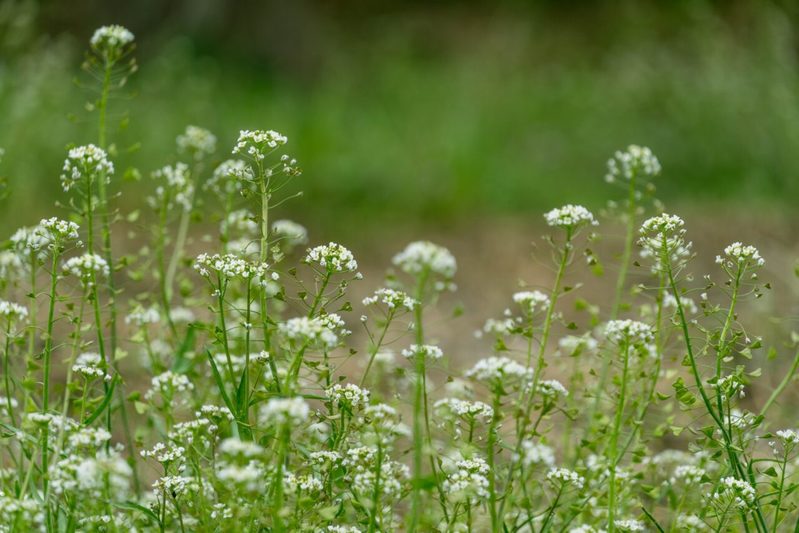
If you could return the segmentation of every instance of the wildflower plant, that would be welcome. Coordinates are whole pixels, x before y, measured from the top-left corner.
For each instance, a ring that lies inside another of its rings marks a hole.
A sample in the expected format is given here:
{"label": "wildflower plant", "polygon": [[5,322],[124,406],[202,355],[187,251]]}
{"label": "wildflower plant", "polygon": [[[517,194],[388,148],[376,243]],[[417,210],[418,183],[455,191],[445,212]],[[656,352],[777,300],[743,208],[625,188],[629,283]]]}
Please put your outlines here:
{"label": "wildflower plant", "polygon": [[[776,409],[799,369],[798,351],[764,403],[751,395],[761,371],[753,366],[767,340],[743,324],[742,307],[767,293],[771,265],[754,245],[737,242],[713,251],[717,269],[699,284],[691,274],[695,254],[685,220],[644,202],[662,169],[651,149],[632,145],[609,160],[606,181],[624,187],[626,202],[599,215],[572,203],[544,213],[553,277],[510,289],[505,312],[486,321],[474,348],[449,345],[429,316],[434,307],[448,305],[459,265],[448,248],[425,240],[414,241],[396,254],[385,281],[365,286],[355,251],[337,242],[315,245],[301,224],[269,216],[295,194],[283,191],[301,171],[287,151],[289,137],[272,130],[242,130],[224,162],[216,164],[219,141],[214,133],[193,125],[177,135],[174,160],[154,164],[149,215],[121,214],[115,202],[123,186],[113,172],[124,157],[109,139],[108,96],[134,72],[132,33],[109,25],[91,37],[88,66],[100,82],[97,142],[68,150],[61,177],[66,213],[14,231],[0,254],[0,322],[3,378],[0,382],[0,530],[17,531],[464,531],[757,531],[762,533],[796,529],[799,432],[793,424],[777,424]],[[585,273],[580,257],[601,276],[596,233],[620,218],[627,228],[618,258],[603,263],[617,265],[613,296],[600,305],[575,297]],[[137,254],[115,256],[110,237],[123,220],[153,237]],[[566,305],[572,300],[587,321],[572,320]],[[359,301],[350,301],[354,283],[364,285]],[[205,226],[215,233],[194,237]]]}

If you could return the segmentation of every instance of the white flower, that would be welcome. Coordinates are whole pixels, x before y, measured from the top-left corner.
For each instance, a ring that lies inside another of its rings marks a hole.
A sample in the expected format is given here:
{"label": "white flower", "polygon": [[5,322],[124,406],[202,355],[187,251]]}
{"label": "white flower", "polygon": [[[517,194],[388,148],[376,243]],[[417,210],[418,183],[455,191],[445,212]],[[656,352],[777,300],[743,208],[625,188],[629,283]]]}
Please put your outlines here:
{"label": "white flower", "polygon": [[546,221],[549,226],[554,227],[569,228],[573,230],[586,225],[599,225],[591,212],[583,206],[569,204],[562,207],[553,209],[548,212],[544,215]]}
{"label": "white flower", "polygon": [[176,138],[176,143],[180,152],[190,154],[197,160],[201,160],[207,155],[213,154],[216,150],[216,136],[212,134],[209,130],[196,126],[188,125],[183,133]]}
{"label": "white flower", "polygon": [[11,236],[10,240],[14,247],[23,257],[27,257],[31,253],[35,254],[41,259],[44,252],[50,244],[52,240],[49,233],[40,225],[32,227],[24,227],[19,229]]}
{"label": "white flower", "polygon": [[151,379],[151,387],[144,396],[145,400],[150,400],[157,394],[164,395],[169,398],[176,392],[185,392],[194,390],[194,385],[185,374],[176,374],[171,371],[167,371],[156,376]]}
{"label": "white flower", "polygon": [[137,305],[125,318],[125,324],[132,324],[141,327],[147,324],[157,324],[160,320],[160,314],[157,308],[154,306],[147,308],[142,307],[141,305]]}
{"label": "white flower", "polygon": [[532,377],[532,371],[521,364],[506,357],[491,356],[477,362],[465,375],[483,382],[505,384],[512,381],[525,380]]}
{"label": "white flower", "polygon": [[728,266],[731,268],[736,266],[747,267],[745,266],[761,267],[766,263],[760,255],[758,250],[754,247],[750,245],[744,245],[740,242],[735,242],[724,249],[725,258],[717,255],[715,263]]}
{"label": "white flower", "polygon": [[105,372],[101,355],[93,352],[87,352],[79,355],[72,367],[72,371],[87,378],[87,380],[95,378],[101,379],[107,381],[111,381],[111,376]]}
{"label": "white flower", "polygon": [[0,316],[4,317],[12,321],[25,320],[29,314],[27,308],[16,303],[0,300]]}
{"label": "white flower", "polygon": [[720,479],[720,485],[712,495],[711,500],[720,505],[725,506],[730,503],[740,510],[744,510],[753,506],[756,499],[756,490],[749,482],[737,479],[731,476]]}
{"label": "white flower", "polygon": [[536,312],[545,310],[549,307],[550,301],[549,296],[537,290],[532,291],[524,291],[518,292],[513,295],[513,301],[521,306],[525,312],[532,314]]}
{"label": "white flower", "polygon": [[238,159],[230,159],[224,161],[217,166],[212,175],[204,184],[204,189],[212,191],[221,197],[231,195],[239,191],[242,182],[249,182],[253,180],[252,170],[246,162]]}
{"label": "white flower", "polygon": [[267,278],[268,264],[258,262],[256,263],[248,261],[232,254],[215,254],[211,255],[205,254],[201,254],[196,259],[193,268],[205,277],[211,277],[211,273],[230,279],[238,278],[243,279],[251,279],[257,276],[263,280]]}
{"label": "white flower", "polygon": [[676,467],[669,483],[674,484],[680,481],[684,482],[689,487],[698,485],[702,480],[706,473],[705,469],[692,465],[681,464]]}
{"label": "white flower", "polygon": [[79,238],[79,227],[76,223],[52,217],[48,219],[41,219],[39,226],[40,230],[44,233],[45,238],[50,242],[60,242],[66,240],[75,240]]}
{"label": "white flower", "polygon": [[219,446],[219,450],[221,453],[231,457],[236,457],[249,459],[262,456],[264,452],[264,448],[256,443],[251,441],[243,441],[237,438],[227,438],[222,441]]}
{"label": "white flower", "polygon": [[434,405],[435,410],[446,410],[456,416],[472,419],[481,418],[486,422],[490,421],[493,416],[494,412],[492,407],[484,402],[463,400],[455,398],[446,398],[437,401]]}
{"label": "white flower", "polygon": [[343,323],[338,315],[331,314],[319,317],[309,318],[304,316],[289,319],[284,322],[278,324],[278,331],[284,337],[292,341],[311,344],[312,343],[317,343],[329,349],[335,347],[339,341],[339,336],[349,334],[349,330],[343,329]]}
{"label": "white flower", "polygon": [[351,251],[337,243],[331,242],[329,244],[318,246],[309,250],[304,260],[307,264],[316,263],[326,270],[330,273],[337,273],[352,272],[358,270],[358,264]]}
{"label": "white flower", "polygon": [[325,391],[327,398],[334,403],[352,410],[364,407],[369,401],[370,391],[353,384],[336,384]]}
{"label": "white flower", "polygon": [[297,425],[303,423],[308,419],[310,410],[306,401],[300,397],[293,397],[291,398],[271,398],[260,410],[260,418],[262,423],[275,426],[285,424]]}
{"label": "white flower", "polygon": [[605,336],[612,342],[619,344],[628,343],[634,345],[645,345],[653,341],[654,336],[651,326],[638,321],[627,319],[622,320],[613,320],[608,322],[605,327]]}
{"label": "white flower", "polygon": [[[247,157],[259,164],[269,155],[281,146],[285,145],[288,141],[287,137],[273,130],[241,130],[237,141],[232,151],[233,154]],[[297,165],[297,161],[284,154],[281,158],[278,167],[265,168],[266,177],[269,177],[277,170],[289,176],[301,174]],[[238,176],[242,179],[246,176]]]}
{"label": "white flower", "polygon": [[71,274],[77,277],[83,282],[90,285],[95,281],[98,274],[107,277],[110,273],[109,266],[105,259],[96,254],[90,253],[80,256],[71,258],[66,261],[62,267],[64,274]]}
{"label": "white flower", "polygon": [[665,213],[645,220],[641,227],[639,243],[643,249],[641,253],[642,257],[653,259],[655,270],[662,270],[666,266],[661,263],[664,256],[673,263],[678,263],[685,260],[690,254],[691,243],[685,241],[684,221],[678,216]]}
{"label": "white flower", "polygon": [[546,479],[554,484],[572,485],[579,490],[584,486],[585,479],[574,471],[564,468],[555,468],[548,471]]}
{"label": "white flower", "polygon": [[96,179],[105,179],[107,183],[114,172],[113,163],[108,160],[107,153],[102,149],[92,144],[71,149],[64,163],[60,179],[64,191],[68,191],[84,180],[91,183]]}
{"label": "white flower", "polygon": [[272,222],[272,228],[271,228],[274,235],[288,246],[294,246],[307,243],[308,239],[307,229],[302,225],[290,220],[283,219]]}
{"label": "white flower", "polygon": [[789,444],[794,445],[799,444],[799,435],[796,431],[792,430],[779,430],[775,432],[785,445]]}
{"label": "white flower", "polygon": [[90,40],[91,47],[100,54],[110,59],[114,60],[121,56],[125,48],[134,41],[134,35],[127,29],[119,25],[109,25],[98,28],[94,33]]}
{"label": "white flower", "polygon": [[413,359],[420,355],[426,359],[433,360],[437,360],[443,358],[443,351],[438,346],[432,345],[421,345],[413,344],[408,348],[401,351],[402,355],[409,359]]}
{"label": "white flower", "polygon": [[158,441],[151,450],[142,450],[140,454],[144,458],[154,458],[157,462],[164,463],[170,463],[182,460],[185,455],[185,448],[181,446],[177,446],[171,443],[169,445]]}
{"label": "white flower", "polygon": [[558,380],[544,380],[539,383],[539,392],[543,398],[549,401],[554,401],[561,397],[568,396],[568,391]]}
{"label": "white flower", "polygon": [[650,148],[636,145],[629,145],[626,151],[619,151],[615,152],[614,157],[608,160],[607,165],[608,171],[605,177],[606,182],[611,183],[619,179],[632,180],[633,178],[646,177],[652,177],[658,175],[661,170],[661,166],[657,158],[653,153]]}
{"label": "white flower", "polygon": [[613,521],[615,526],[621,531],[628,532],[642,532],[647,530],[644,523],[640,521],[632,519],[621,519]]}
{"label": "white flower", "polygon": [[418,304],[418,301],[412,298],[402,291],[386,288],[376,289],[376,292],[371,296],[364,298],[362,302],[364,306],[374,305],[379,302],[385,305],[392,310],[403,308],[411,312]]}
{"label": "white flower", "polygon": [[416,275],[426,271],[439,275],[447,279],[451,278],[455,275],[457,268],[457,264],[453,255],[445,248],[427,241],[418,241],[408,244],[403,251],[395,255],[392,262],[408,274]]}
{"label": "white flower", "polygon": [[173,166],[167,165],[152,173],[153,178],[163,182],[156,187],[155,193],[155,197],[149,200],[151,205],[155,208],[163,208],[170,209],[176,204],[181,207],[184,211],[190,211],[192,207],[194,194],[194,182],[191,180],[189,166],[184,163],[180,162]]}
{"label": "white flower", "polygon": [[550,467],[554,467],[555,461],[554,451],[551,447],[541,443],[536,443],[531,440],[524,439],[521,444],[521,458],[522,464],[526,467],[533,465],[544,465]]}
{"label": "white flower", "polygon": [[443,484],[443,491],[451,500],[456,501],[466,500],[474,502],[488,497],[488,490],[489,482],[488,477],[490,470],[487,464],[483,459],[477,457],[459,461],[455,464],[455,471],[449,474]]}

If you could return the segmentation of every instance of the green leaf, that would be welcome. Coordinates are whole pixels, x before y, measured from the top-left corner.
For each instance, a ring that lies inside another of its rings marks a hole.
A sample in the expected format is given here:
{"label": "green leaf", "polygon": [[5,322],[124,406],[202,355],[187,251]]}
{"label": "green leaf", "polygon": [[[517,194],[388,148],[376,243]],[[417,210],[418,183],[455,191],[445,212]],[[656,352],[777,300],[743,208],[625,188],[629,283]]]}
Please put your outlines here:
{"label": "green leaf", "polygon": [[112,502],[113,505],[118,508],[123,509],[140,511],[142,513],[150,519],[153,520],[160,525],[160,521],[157,515],[153,511],[146,507],[134,502],[130,501],[124,502]]}
{"label": "green leaf", "polygon": [[237,411],[234,407],[225,389],[224,381],[223,381],[210,350],[206,351],[211,367],[213,376],[216,382],[219,391],[225,404],[232,413],[237,413]]}
{"label": "green leaf", "polygon": [[88,426],[102,414],[109,404],[113,396],[116,384],[119,379],[118,374],[115,374],[110,384],[102,401],[83,423],[84,426]]}

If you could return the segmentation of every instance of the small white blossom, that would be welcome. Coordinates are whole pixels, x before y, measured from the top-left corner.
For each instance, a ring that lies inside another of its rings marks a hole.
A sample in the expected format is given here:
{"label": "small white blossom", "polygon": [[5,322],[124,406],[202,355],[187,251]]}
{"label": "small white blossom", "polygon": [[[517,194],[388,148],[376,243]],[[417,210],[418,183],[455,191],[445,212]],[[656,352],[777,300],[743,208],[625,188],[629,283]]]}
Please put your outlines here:
{"label": "small white blossom", "polygon": [[403,308],[411,312],[420,303],[402,291],[386,288],[382,288],[375,291],[375,293],[371,296],[364,298],[362,302],[364,306],[375,305],[373,304],[381,303],[392,310]]}
{"label": "small white blossom", "polygon": [[612,342],[618,344],[645,345],[653,341],[654,336],[651,326],[638,321],[627,319],[622,320],[613,320],[608,322],[605,327],[605,336]]}
{"label": "small white blossom", "polygon": [[546,479],[554,484],[571,485],[578,489],[582,489],[585,481],[585,479],[577,473],[571,470],[564,468],[555,468],[548,471]]}
{"label": "small white blossom", "polygon": [[645,177],[653,177],[657,175],[661,172],[661,166],[657,158],[653,153],[650,148],[636,145],[631,145],[624,151],[619,151],[615,152],[614,157],[608,160],[607,165],[608,171],[604,179],[610,183],[614,182],[619,179],[630,180],[634,178]]}
{"label": "small white blossom", "polygon": [[432,345],[421,345],[413,344],[408,348],[401,351],[402,355],[409,359],[413,359],[420,355],[425,359],[434,360],[440,360],[443,356],[443,351],[438,346]]}
{"label": "small white blossom", "polygon": [[180,152],[192,155],[195,160],[202,160],[205,156],[213,154],[216,150],[216,136],[212,134],[209,130],[193,125],[188,125],[183,133],[176,138],[176,143]]}
{"label": "small white blossom", "polygon": [[71,149],[64,163],[60,179],[64,191],[68,191],[83,181],[92,182],[97,179],[103,179],[109,181],[114,172],[114,167],[112,162],[108,160],[107,153],[102,149],[92,144]]}
{"label": "small white blossom", "polygon": [[331,242],[329,244],[318,246],[309,250],[304,260],[308,264],[315,263],[325,269],[330,273],[336,273],[353,272],[358,269],[358,264],[351,251],[337,243]]}
{"label": "small white blossom", "polygon": [[406,273],[416,275],[426,271],[439,275],[446,279],[452,278],[455,274],[457,269],[457,264],[453,255],[445,248],[427,241],[418,241],[408,244],[404,250],[394,256],[392,262]]}
{"label": "small white blossom", "polygon": [[272,398],[260,409],[260,419],[265,423],[269,425],[277,425],[288,424],[297,425],[303,423],[308,419],[310,410],[306,401],[300,397],[294,397],[290,398]]}
{"label": "small white blossom", "polygon": [[596,226],[598,223],[592,213],[583,206],[569,204],[562,207],[553,209],[548,212],[544,215],[547,224],[552,227],[569,228],[574,230],[583,226],[590,225]]}

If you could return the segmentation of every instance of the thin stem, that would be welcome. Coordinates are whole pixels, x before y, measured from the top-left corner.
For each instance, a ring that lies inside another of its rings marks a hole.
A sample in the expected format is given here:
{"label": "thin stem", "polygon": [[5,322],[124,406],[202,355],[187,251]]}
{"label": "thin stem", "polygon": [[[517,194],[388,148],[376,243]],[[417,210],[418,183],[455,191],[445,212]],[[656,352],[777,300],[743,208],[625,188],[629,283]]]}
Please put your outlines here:
{"label": "thin stem", "polygon": [[623,367],[620,393],[615,415],[613,430],[610,441],[609,487],[608,516],[608,531],[613,532],[615,527],[616,493],[616,468],[621,458],[618,453],[618,440],[622,422],[626,399],[630,347],[629,342],[625,342],[623,353]]}

